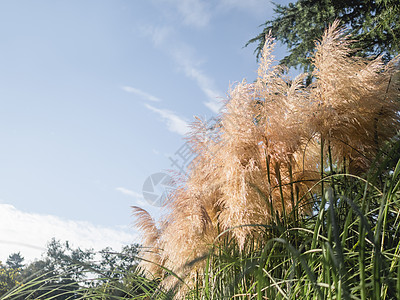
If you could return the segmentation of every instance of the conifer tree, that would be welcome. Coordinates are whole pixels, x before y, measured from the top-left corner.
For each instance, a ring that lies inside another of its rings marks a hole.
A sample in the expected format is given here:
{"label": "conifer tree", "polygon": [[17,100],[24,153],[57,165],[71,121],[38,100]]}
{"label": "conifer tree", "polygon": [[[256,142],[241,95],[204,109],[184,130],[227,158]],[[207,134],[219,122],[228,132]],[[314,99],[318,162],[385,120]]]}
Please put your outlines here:
{"label": "conifer tree", "polygon": [[276,16],[273,20],[268,20],[265,24],[262,32],[246,44],[257,43],[256,53],[258,59],[265,43],[265,37],[268,33],[287,46],[289,54],[281,60],[282,64],[288,67],[302,67],[306,72],[312,69],[311,57],[315,48],[314,41],[320,38],[327,27],[336,19],[341,19],[341,25],[347,28],[355,42],[351,47],[358,50],[356,54],[360,56],[375,56],[383,55],[384,61],[388,61],[400,53],[400,0],[298,0],[297,2],[286,5],[274,4]]}

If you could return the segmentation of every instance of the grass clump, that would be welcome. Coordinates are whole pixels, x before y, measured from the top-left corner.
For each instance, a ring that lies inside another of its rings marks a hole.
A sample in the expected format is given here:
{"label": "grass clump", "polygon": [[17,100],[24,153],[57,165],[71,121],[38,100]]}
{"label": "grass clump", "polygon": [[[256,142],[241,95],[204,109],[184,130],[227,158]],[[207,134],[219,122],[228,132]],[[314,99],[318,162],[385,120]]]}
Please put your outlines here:
{"label": "grass clump", "polygon": [[336,21],[316,44],[313,60],[314,68],[312,85],[303,85],[308,74],[303,74],[293,79],[286,77],[284,67],[274,66],[272,38],[268,37],[260,63],[257,80],[253,83],[241,82],[230,91],[228,100],[217,124],[211,128],[199,118],[192,125],[192,131],[187,139],[197,155],[189,168],[190,176],[172,193],[166,206],[168,213],[157,223],[142,209],[134,207],[138,227],[144,231],[144,246],[152,251],[142,251],[143,267],[160,278],[162,288],[177,291],[175,298],[216,299],[234,298],[281,299],[303,298],[332,299],[395,297],[400,269],[398,262],[398,182],[399,168],[396,163],[400,122],[398,58],[384,65],[381,58],[367,59],[349,55],[351,41]]}

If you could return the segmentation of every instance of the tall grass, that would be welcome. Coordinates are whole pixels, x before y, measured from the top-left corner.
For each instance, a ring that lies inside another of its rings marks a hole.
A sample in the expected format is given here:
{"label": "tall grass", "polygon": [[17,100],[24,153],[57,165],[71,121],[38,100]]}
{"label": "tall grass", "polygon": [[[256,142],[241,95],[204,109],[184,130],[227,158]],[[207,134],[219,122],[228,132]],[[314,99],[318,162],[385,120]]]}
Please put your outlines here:
{"label": "tall grass", "polygon": [[[163,288],[177,290],[176,299],[196,291],[195,297],[216,298],[238,295],[272,299],[300,297],[327,298],[371,297],[369,291],[372,285],[373,296],[392,295],[393,285],[383,279],[396,268],[396,249],[397,235],[397,169],[392,168],[390,177],[379,168],[383,161],[373,162],[388,141],[397,142],[396,135],[400,127],[399,102],[398,58],[385,65],[380,58],[368,59],[349,56],[351,41],[336,21],[315,46],[313,82],[309,87],[302,85],[308,74],[303,74],[294,79],[286,77],[284,68],[274,65],[272,38],[268,38],[258,70],[258,79],[253,83],[241,82],[232,89],[219,122],[210,133],[209,125],[197,118],[188,141],[198,155],[189,168],[190,175],[172,195],[166,206],[168,212],[158,224],[142,209],[134,207],[138,226],[145,234],[144,244],[153,250],[143,254],[144,262],[142,266],[152,274],[159,274]],[[384,261],[390,257],[391,261],[388,271]],[[358,291],[354,285],[363,282]],[[374,174],[372,167],[379,169]]]}
{"label": "tall grass", "polygon": [[207,258],[207,267],[197,283],[201,286],[191,290],[188,299],[400,299],[400,235],[399,230],[400,188],[400,160],[383,172],[380,168],[390,161],[395,163],[400,155],[399,149],[400,143],[397,139],[392,146],[391,155],[372,168],[367,180],[362,178],[329,170],[324,180],[327,187],[324,194],[315,199],[316,206],[311,215],[284,222],[279,221],[266,225],[259,225],[265,230],[262,239],[251,238],[247,240],[243,250],[229,235],[229,231],[222,234]]}
{"label": "tall grass", "polygon": [[[90,277],[80,282],[78,287],[73,284],[56,284],[61,280],[60,276],[47,278],[45,274],[33,278],[5,295],[0,299],[36,299],[35,295],[40,291],[41,299],[170,299],[174,298],[199,300],[204,299],[400,299],[400,138],[394,138],[378,156],[371,166],[365,178],[345,173],[337,165],[324,169],[324,177],[309,190],[309,201],[313,201],[313,209],[309,215],[289,214],[284,222],[280,215],[268,223],[240,225],[259,229],[259,234],[248,238],[242,246],[232,233],[236,228],[231,228],[221,232],[210,246],[210,250],[201,257],[187,263],[186,268],[192,268],[200,261],[204,262],[204,268],[196,270],[195,277],[178,279],[173,286],[167,288],[158,282],[147,278],[138,270],[124,275],[126,279],[122,282],[100,277],[96,280],[104,280],[104,284],[93,287]],[[164,269],[165,276],[178,276],[171,270]],[[183,281],[186,281],[185,294],[181,293]],[[325,186],[324,194],[320,194],[322,182]],[[87,273],[95,272],[87,266]],[[54,284],[48,284],[53,280]]]}

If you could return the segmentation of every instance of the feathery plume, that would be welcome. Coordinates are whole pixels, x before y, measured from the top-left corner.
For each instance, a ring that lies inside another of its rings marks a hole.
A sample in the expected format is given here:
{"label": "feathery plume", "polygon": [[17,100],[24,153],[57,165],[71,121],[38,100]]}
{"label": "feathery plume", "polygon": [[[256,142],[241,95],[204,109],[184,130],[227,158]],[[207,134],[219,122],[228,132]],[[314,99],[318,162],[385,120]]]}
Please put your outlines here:
{"label": "feathery plume", "polygon": [[[236,240],[242,249],[249,238],[262,234],[259,227],[242,225],[270,224],[278,217],[283,219],[310,213],[312,204],[307,197],[308,190],[320,179],[321,145],[324,158],[331,154],[333,164],[344,167],[351,173],[365,172],[383,143],[397,134],[400,128],[399,73],[399,57],[385,66],[379,57],[373,60],[350,56],[350,40],[336,21],[328,29],[320,41],[316,43],[316,50],[313,62],[315,66],[313,83],[307,87],[303,84],[307,74],[302,74],[292,80],[285,75],[285,68],[275,65],[272,54],[274,43],[272,37],[267,37],[258,72],[258,78],[253,84],[243,81],[230,89],[228,99],[224,110],[212,126],[198,118],[191,124],[191,132],[186,138],[196,155],[189,167],[189,176],[170,196],[171,200],[164,205],[167,211],[158,229],[150,214],[137,207],[133,207],[137,226],[144,234],[144,245],[153,249],[147,259],[157,264],[145,264],[154,274],[163,274],[159,265],[171,270],[180,277],[194,280],[196,271],[204,267],[204,260],[199,259],[207,254],[212,244],[219,243],[216,239],[222,231],[231,229],[228,234]],[[174,287],[178,282],[170,275],[162,283],[168,287]]]}

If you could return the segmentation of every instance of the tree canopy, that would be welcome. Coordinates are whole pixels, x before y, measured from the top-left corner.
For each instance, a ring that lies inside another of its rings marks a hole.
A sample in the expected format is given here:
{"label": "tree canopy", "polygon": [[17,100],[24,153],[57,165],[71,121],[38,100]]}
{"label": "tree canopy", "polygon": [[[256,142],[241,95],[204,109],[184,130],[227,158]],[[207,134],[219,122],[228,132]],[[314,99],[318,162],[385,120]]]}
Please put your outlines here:
{"label": "tree canopy", "polygon": [[400,46],[400,0],[298,0],[297,2],[284,5],[274,3],[276,16],[274,20],[268,20],[265,24],[262,32],[257,36],[249,41],[246,46],[252,43],[258,43],[255,51],[258,59],[265,42],[265,35],[270,34],[288,47],[289,54],[280,61],[287,67],[300,67],[307,71],[311,69],[311,59],[315,46],[313,42],[321,37],[326,27],[337,19],[341,19],[341,25],[347,29],[356,42],[351,45],[357,49],[357,55],[366,56],[382,56],[387,61],[399,54]]}

